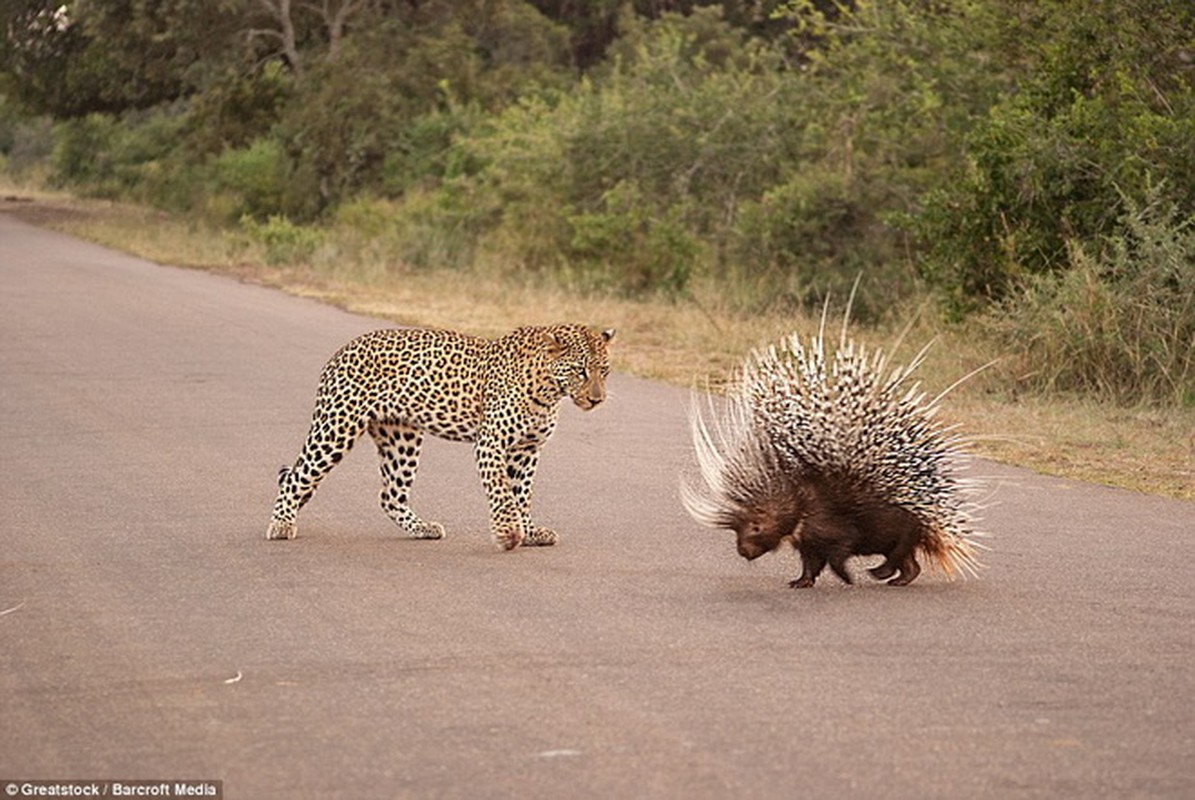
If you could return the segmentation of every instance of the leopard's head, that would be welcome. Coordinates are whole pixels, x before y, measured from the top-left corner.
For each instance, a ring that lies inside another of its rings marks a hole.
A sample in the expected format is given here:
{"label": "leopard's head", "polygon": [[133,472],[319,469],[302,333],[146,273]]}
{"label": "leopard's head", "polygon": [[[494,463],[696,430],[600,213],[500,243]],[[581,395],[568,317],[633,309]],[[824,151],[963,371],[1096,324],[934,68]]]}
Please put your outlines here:
{"label": "leopard's head", "polygon": [[550,359],[550,371],[562,394],[571,398],[576,406],[584,410],[591,410],[606,399],[605,381],[610,370],[607,346],[615,336],[615,329],[607,329],[597,332],[580,325],[558,325],[547,329],[543,335]]}

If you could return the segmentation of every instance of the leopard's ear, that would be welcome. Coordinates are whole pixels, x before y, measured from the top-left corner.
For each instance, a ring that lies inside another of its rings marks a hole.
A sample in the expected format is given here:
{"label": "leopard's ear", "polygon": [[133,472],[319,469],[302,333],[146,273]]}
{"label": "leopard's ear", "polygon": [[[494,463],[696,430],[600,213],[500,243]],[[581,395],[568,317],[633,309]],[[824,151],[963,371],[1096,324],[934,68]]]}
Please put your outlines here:
{"label": "leopard's ear", "polygon": [[548,351],[549,354],[553,359],[562,355],[568,350],[566,343],[554,332],[550,330],[545,330],[542,334],[542,340]]}
{"label": "leopard's ear", "polygon": [[615,338],[616,330],[613,328],[608,328],[601,331],[601,338],[607,343],[611,342]]}

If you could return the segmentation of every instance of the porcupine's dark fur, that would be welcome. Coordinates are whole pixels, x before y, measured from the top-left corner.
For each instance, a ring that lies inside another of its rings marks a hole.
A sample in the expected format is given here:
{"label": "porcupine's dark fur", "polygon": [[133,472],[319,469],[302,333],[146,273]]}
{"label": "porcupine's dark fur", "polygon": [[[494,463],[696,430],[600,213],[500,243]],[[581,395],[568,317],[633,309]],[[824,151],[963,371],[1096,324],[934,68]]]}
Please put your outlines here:
{"label": "porcupine's dark fur", "polygon": [[690,421],[702,487],[682,482],[682,500],[693,518],[704,525],[736,530],[739,554],[750,560],[775,549],[788,539],[802,556],[803,572],[790,586],[811,587],[827,563],[842,580],[852,583],[845,561],[854,555],[884,555],[884,562],[870,570],[872,577],[905,586],[920,574],[919,553],[950,576],[977,571],[975,532],[957,469],[961,453],[959,438],[933,418],[943,395],[930,399],[907,381],[924,357],[924,350],[907,365],[889,371],[886,357],[847,340],[845,327],[838,347],[827,355],[822,331],[805,346],[796,335],[753,354],[739,367],[722,408],[695,399],[690,409]]}

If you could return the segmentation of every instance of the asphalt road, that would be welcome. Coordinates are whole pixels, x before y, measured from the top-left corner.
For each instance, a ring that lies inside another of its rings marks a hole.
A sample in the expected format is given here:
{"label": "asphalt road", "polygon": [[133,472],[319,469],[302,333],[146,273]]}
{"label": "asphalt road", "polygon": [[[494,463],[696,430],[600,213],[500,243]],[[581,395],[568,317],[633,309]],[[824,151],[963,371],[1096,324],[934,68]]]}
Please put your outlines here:
{"label": "asphalt road", "polygon": [[467,446],[429,440],[413,498],[423,517],[443,522],[449,537],[438,542],[403,539],[377,506],[375,455],[365,441],[332,473],[301,516],[298,540],[265,541],[278,466],[293,459],[304,435],[319,369],[340,343],[383,323],[217,276],[147,263],[0,217],[0,779],[220,779],[227,798],[518,797],[542,798],[997,797],[1195,797],[1195,505],[1055,479],[982,462],[973,471],[993,481],[988,567],[981,579],[951,583],[929,571],[903,590],[865,581],[848,588],[827,573],[813,591],[786,588],[799,569],[791,552],[745,563],[734,552],[733,536],[695,527],[677,502],[677,473],[689,459],[683,391],[615,374],[608,403],[589,415],[568,406],[539,470],[537,516],[563,535],[558,547],[501,553],[488,539],[485,500]]}

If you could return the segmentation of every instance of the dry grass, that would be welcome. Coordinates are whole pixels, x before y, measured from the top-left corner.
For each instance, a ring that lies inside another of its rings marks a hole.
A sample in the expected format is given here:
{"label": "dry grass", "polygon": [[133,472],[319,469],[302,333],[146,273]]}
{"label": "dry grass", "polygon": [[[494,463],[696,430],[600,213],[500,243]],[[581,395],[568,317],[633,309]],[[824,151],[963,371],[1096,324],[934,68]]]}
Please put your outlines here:
{"label": "dry grass", "polygon": [[[19,194],[29,201],[0,200],[2,211],[156,261],[220,272],[399,323],[461,329],[490,336],[522,324],[571,320],[620,329],[614,360],[617,369],[682,385],[709,378],[717,382],[749,349],[793,330],[812,333],[818,320],[767,315],[744,318],[722,308],[714,290],[706,290],[695,302],[636,301],[607,297],[585,297],[528,279],[517,281],[461,272],[420,272],[397,267],[360,269],[327,256],[314,258],[314,266],[268,267],[257,247],[244,236],[183,221],[143,209],[0,187],[0,198]],[[1058,397],[1017,396],[1014,377],[996,368],[962,385],[947,405],[950,416],[975,438],[977,454],[1047,473],[1195,501],[1195,409],[1125,409]],[[931,338],[938,340],[921,372],[926,387],[936,392],[992,357],[972,331],[946,329],[923,317],[909,334],[897,357],[906,357]],[[899,332],[858,329],[853,333],[880,347],[893,344]]]}

